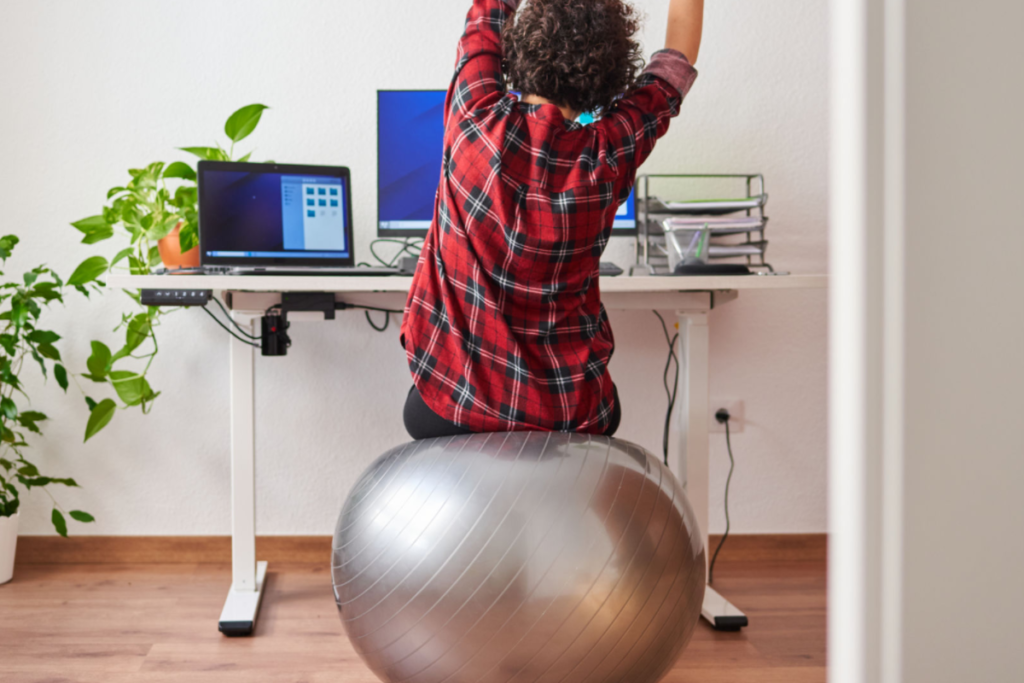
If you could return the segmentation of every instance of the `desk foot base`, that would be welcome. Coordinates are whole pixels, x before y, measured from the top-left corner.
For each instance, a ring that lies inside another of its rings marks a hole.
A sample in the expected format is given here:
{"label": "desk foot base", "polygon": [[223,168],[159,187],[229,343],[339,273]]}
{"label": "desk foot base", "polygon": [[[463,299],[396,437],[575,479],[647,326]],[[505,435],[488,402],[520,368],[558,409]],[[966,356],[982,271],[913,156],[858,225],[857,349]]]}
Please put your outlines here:
{"label": "desk foot base", "polygon": [[267,569],[267,561],[259,561],[256,567],[256,589],[251,591],[237,591],[233,586],[229,592],[219,620],[218,630],[225,635],[231,637],[248,636],[253,633],[262,599]]}
{"label": "desk foot base", "polygon": [[737,631],[743,627],[748,626],[748,619],[740,610],[709,586],[706,586],[703,602],[701,616],[709,622],[714,629],[724,631]]}

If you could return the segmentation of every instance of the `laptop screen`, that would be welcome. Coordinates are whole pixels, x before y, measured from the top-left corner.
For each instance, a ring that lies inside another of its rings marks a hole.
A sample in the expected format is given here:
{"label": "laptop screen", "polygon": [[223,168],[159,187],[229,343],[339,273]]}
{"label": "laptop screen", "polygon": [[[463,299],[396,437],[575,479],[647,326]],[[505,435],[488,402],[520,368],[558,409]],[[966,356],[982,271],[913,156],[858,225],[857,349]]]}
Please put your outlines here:
{"label": "laptop screen", "polygon": [[351,195],[347,168],[201,162],[199,172],[200,216],[200,243],[203,264],[248,265],[349,265],[352,258]]}
{"label": "laptop screen", "polygon": [[[378,91],[378,236],[425,236],[433,218],[434,202],[440,176],[444,133],[443,115],[446,91]],[[634,235],[637,227],[633,194],[620,208],[613,223],[613,235]]]}

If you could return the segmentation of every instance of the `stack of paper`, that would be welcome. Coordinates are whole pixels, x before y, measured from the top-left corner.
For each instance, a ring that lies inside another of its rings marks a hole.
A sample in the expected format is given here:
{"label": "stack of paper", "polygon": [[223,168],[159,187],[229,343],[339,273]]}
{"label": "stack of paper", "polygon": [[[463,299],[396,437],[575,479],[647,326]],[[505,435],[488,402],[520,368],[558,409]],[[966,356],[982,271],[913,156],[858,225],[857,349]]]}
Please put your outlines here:
{"label": "stack of paper", "polygon": [[712,235],[721,235],[745,233],[763,230],[768,219],[757,216],[718,217],[673,217],[662,219],[661,226],[664,231],[669,232],[678,229],[690,229],[702,227],[706,224],[711,228]]}
{"label": "stack of paper", "polygon": [[766,205],[768,194],[762,194],[751,198],[678,201],[664,201],[656,197],[651,197],[649,201],[648,214],[663,214],[717,216],[726,215],[740,212],[757,210]]}

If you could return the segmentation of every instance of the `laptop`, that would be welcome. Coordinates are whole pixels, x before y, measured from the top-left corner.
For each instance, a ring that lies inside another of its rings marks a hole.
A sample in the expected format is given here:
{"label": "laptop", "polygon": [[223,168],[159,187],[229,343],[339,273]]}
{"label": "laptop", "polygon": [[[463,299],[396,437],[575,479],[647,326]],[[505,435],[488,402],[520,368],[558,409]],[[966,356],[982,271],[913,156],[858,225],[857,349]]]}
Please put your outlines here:
{"label": "laptop", "polygon": [[203,271],[231,274],[362,275],[390,275],[398,273],[394,268],[355,267],[350,173],[347,167],[200,161],[197,168],[200,260]]}

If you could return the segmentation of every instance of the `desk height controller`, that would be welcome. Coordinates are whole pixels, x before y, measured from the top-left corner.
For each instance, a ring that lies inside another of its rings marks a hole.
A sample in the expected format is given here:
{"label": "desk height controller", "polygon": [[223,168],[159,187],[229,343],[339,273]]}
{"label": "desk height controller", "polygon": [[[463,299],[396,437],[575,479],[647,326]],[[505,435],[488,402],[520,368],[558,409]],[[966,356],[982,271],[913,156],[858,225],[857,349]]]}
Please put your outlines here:
{"label": "desk height controller", "polygon": [[145,306],[168,306],[175,307],[206,306],[212,296],[212,290],[206,290],[188,289],[184,290],[170,289],[142,289],[140,295],[140,303]]}

